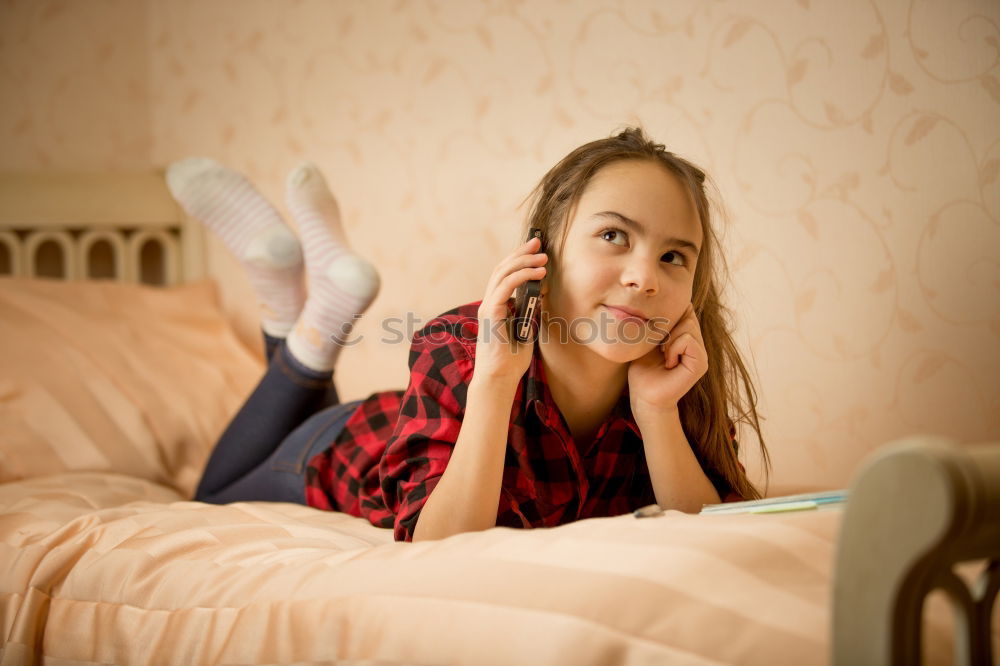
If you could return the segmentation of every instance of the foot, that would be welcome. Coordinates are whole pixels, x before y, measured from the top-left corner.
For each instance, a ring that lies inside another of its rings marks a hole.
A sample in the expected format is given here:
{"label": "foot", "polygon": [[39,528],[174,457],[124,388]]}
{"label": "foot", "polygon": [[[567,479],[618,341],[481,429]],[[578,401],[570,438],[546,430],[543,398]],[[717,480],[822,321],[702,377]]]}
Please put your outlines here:
{"label": "foot", "polygon": [[291,172],[286,183],[287,203],[298,226],[305,259],[308,296],[304,307],[287,340],[289,350],[296,359],[308,367],[322,371],[331,370],[356,320],[365,312],[377,295],[380,285],[379,274],[373,265],[350,249],[341,222],[339,208],[322,175],[312,163],[304,163]]}
{"label": "foot", "polygon": [[303,255],[299,241],[277,212],[244,176],[208,158],[192,157],[173,163],[167,168],[166,181],[171,193],[188,215],[199,220],[215,234],[243,265],[260,303],[262,327],[272,337],[286,337],[299,316],[305,301]]}

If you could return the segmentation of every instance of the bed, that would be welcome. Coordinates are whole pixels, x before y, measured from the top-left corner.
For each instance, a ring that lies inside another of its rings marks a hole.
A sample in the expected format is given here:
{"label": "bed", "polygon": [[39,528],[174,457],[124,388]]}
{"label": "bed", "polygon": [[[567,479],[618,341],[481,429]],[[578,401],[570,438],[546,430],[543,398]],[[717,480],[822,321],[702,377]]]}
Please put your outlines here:
{"label": "bed", "polygon": [[[214,440],[261,376],[262,356],[241,341],[219,303],[219,286],[206,275],[204,236],[173,203],[158,172],[106,174],[0,174],[0,569],[0,663],[267,664],[334,662],[365,664],[776,664],[989,663],[1000,639],[1000,619],[991,612],[1000,582],[1000,441],[965,445],[940,437],[913,437],[884,444],[857,470],[847,504],[834,509],[770,514],[621,516],[590,519],[550,529],[523,530],[501,527],[430,542],[394,543],[392,532],[356,517],[292,504],[249,502],[220,506],[190,501]],[[770,495],[825,488],[773,487]]]}

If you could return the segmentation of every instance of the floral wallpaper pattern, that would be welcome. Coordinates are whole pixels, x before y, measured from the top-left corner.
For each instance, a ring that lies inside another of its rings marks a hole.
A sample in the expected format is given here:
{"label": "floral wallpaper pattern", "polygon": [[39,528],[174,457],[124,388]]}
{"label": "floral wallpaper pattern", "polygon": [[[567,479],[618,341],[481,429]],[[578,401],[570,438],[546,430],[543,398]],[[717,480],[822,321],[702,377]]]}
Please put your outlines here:
{"label": "floral wallpaper pattern", "polygon": [[[159,167],[187,155],[209,155],[248,174],[281,211],[284,175],[303,158],[319,164],[340,200],[351,244],[382,270],[383,292],[354,332],[359,342],[341,356],[336,379],[345,400],[405,385],[407,345],[384,343],[386,317],[423,321],[458,304],[480,299],[491,269],[519,240],[520,203],[544,172],[573,147],[637,121],[669,148],[702,164],[716,181],[726,213],[720,217],[732,275],[727,294],[739,338],[757,374],[765,437],[774,462],[773,483],[845,487],[861,458],[880,445],[908,433],[937,432],[968,442],[996,439],[1000,418],[1000,4],[992,0],[619,0],[413,0],[88,0],[6,0],[0,3],[1,169],[117,169]],[[210,262],[238,327],[255,342],[255,303],[236,263],[214,242]],[[749,430],[744,432],[747,469],[762,479]]]}

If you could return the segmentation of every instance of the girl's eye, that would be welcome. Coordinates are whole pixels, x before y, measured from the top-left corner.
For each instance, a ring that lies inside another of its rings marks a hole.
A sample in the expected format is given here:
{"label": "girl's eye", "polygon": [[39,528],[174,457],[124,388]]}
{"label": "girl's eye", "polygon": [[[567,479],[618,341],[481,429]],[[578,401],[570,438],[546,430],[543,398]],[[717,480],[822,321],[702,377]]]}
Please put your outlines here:
{"label": "girl's eye", "polygon": [[[663,255],[664,258],[668,257],[672,257],[680,260],[681,263],[675,265],[681,266],[686,265],[686,261],[684,256],[678,252],[671,251]],[[668,261],[668,263],[673,263],[672,261]]]}
{"label": "girl's eye", "polygon": [[605,239],[611,241],[607,237],[609,234],[613,236],[617,236],[624,240],[624,232],[616,229],[608,229],[601,232],[601,237]]}
{"label": "girl's eye", "polygon": [[[599,234],[603,239],[618,245],[623,244],[626,237],[625,232],[617,229],[606,229]],[[681,252],[671,251],[662,256],[668,263],[679,266],[684,266],[688,264],[686,258]],[[616,243],[611,239],[615,237],[621,239],[621,243]]]}

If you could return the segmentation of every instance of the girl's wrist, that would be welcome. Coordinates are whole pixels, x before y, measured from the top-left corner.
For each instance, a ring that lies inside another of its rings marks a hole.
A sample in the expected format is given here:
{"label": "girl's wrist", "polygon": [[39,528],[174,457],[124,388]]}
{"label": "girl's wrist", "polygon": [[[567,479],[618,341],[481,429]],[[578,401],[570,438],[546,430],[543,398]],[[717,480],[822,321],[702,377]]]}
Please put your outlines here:
{"label": "girl's wrist", "polygon": [[520,377],[516,377],[512,375],[497,375],[484,372],[474,372],[474,373],[469,385],[469,393],[481,393],[493,396],[505,396],[509,394],[512,400],[514,394],[520,381]]}
{"label": "girl's wrist", "polygon": [[633,415],[638,425],[642,421],[662,421],[665,419],[679,418],[679,408],[677,404],[669,405],[658,405],[654,406],[639,402],[634,402],[630,405],[632,410]]}
{"label": "girl's wrist", "polygon": [[665,439],[671,441],[676,440],[678,433],[683,434],[683,426],[678,409],[656,409],[658,410],[633,412],[633,417],[642,434],[643,440],[651,439],[656,440]]}

